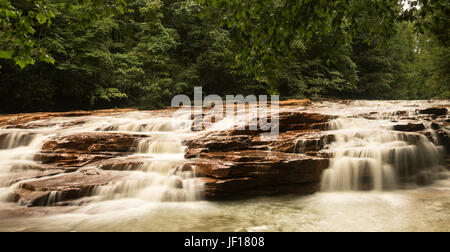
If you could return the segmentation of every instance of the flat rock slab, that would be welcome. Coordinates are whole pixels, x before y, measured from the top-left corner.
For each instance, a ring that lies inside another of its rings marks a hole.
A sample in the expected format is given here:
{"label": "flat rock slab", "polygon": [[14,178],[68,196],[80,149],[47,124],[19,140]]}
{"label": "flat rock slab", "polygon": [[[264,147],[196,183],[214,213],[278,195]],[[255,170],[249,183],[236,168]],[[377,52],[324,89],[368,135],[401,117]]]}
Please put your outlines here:
{"label": "flat rock slab", "polygon": [[[200,154],[199,159],[191,160],[185,165],[178,167],[180,171],[193,171],[197,177],[204,177],[205,186],[204,187],[205,197],[209,199],[220,199],[224,197],[229,197],[236,192],[243,192],[252,191],[251,195],[267,195],[267,192],[273,192],[275,187],[280,186],[286,188],[290,186],[299,187],[297,186],[304,185],[302,192],[314,190],[316,189],[305,190],[309,186],[316,188],[316,184],[320,182],[321,177],[323,170],[327,168],[329,164],[328,159],[308,156],[299,154],[291,154],[279,152],[269,151],[248,150],[237,152],[213,152]],[[283,190],[274,190],[282,193]]]}
{"label": "flat rock slab", "polygon": [[[30,122],[43,121],[50,121],[51,118],[78,117],[100,115],[104,116],[127,112],[136,111],[135,109],[120,109],[118,110],[108,110],[86,111],[74,111],[70,112],[50,113],[26,113],[20,114],[4,115],[0,116],[0,127],[28,129],[53,126],[54,124],[44,122],[34,123]],[[80,121],[79,124],[83,124]]]}
{"label": "flat rock slab", "polygon": [[79,133],[71,135],[55,137],[55,138],[45,143],[42,148],[43,151],[58,153],[68,153],[72,152],[79,153],[79,152],[86,153],[111,152],[128,152],[133,151],[137,141],[143,138],[149,138],[145,135],[128,134],[118,133]]}
{"label": "flat rock slab", "polygon": [[93,168],[85,168],[75,172],[42,179],[25,182],[19,185],[18,189],[15,190],[15,201],[28,206],[42,206],[49,205],[64,201],[68,201],[92,195],[96,187],[97,187],[124,180],[128,173],[112,171],[104,171]]}
{"label": "flat rock slab", "polygon": [[405,123],[401,123],[394,125],[394,130],[398,131],[409,132],[417,132],[422,131],[426,129],[423,123],[419,122],[403,122]]}
{"label": "flat rock slab", "polygon": [[422,114],[432,115],[439,116],[447,115],[448,111],[448,109],[446,108],[434,107],[436,108],[429,108],[421,110],[419,110],[419,113]]}

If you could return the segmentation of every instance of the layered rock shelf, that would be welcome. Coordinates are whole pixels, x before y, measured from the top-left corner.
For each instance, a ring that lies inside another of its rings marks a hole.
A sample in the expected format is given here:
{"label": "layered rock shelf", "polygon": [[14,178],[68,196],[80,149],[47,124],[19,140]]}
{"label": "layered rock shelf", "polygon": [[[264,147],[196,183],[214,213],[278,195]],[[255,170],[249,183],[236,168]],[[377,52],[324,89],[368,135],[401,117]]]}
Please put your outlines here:
{"label": "layered rock shelf", "polygon": [[[0,117],[0,150],[14,149],[20,155],[20,148],[36,148],[35,153],[19,158],[12,156],[8,173],[0,176],[0,186],[10,187],[9,193],[2,198],[25,206],[70,205],[85,204],[94,199],[99,189],[129,180],[137,181],[136,189],[148,185],[140,181],[139,172],[158,171],[159,166],[167,165],[171,195],[187,194],[183,189],[194,184],[199,199],[218,200],[246,197],[291,194],[310,194],[320,190],[323,174],[330,166],[330,160],[335,154],[327,147],[336,140],[336,131],[330,131],[331,123],[338,118],[364,118],[368,120],[384,120],[389,123],[385,128],[406,135],[422,135],[442,148],[443,152],[450,153],[448,106],[401,109],[384,114],[380,111],[366,111],[349,115],[341,115],[327,109],[326,104],[321,106],[308,100],[290,100],[282,103],[279,118],[279,135],[277,139],[269,142],[263,141],[260,131],[230,129],[222,130],[213,130],[206,128],[199,132],[176,135],[171,146],[166,144],[171,134],[157,135],[143,131],[152,121],[144,123],[142,127],[127,127],[134,130],[122,130],[121,125],[131,122],[117,122],[116,118],[134,113],[142,113],[134,110],[9,115]],[[166,155],[175,155],[167,148],[178,145],[183,147],[182,157],[168,162],[160,158]],[[165,112],[161,111],[148,114],[160,118],[158,123],[174,119],[167,117],[160,119]],[[102,116],[112,119],[99,126],[90,126],[94,120],[102,120]],[[146,153],[139,149],[143,140],[147,142]],[[161,125],[160,129],[169,132],[174,126]],[[189,129],[193,118],[188,118],[185,128]],[[443,165],[448,165],[448,157],[443,156]],[[44,136],[43,140],[34,146],[36,139]],[[163,155],[155,161],[151,155]],[[166,195],[163,199],[174,200]],[[170,147],[162,148],[163,143]]]}

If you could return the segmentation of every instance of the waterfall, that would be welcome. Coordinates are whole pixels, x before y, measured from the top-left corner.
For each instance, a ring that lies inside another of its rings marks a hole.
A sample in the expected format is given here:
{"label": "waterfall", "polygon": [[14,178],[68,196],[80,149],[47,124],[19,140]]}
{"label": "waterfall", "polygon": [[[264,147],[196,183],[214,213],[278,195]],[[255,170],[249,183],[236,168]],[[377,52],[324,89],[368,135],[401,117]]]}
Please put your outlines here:
{"label": "waterfall", "polygon": [[[112,160],[112,167],[108,168],[126,174],[123,179],[106,185],[96,186],[88,198],[84,198],[68,203],[75,205],[87,202],[97,202],[122,199],[137,199],[151,202],[174,201],[194,201],[200,199],[201,185],[194,178],[195,172],[194,167],[188,171],[180,169],[185,161],[184,156],[185,148],[181,143],[183,137],[190,134],[191,121],[189,115],[185,114],[174,117],[167,117],[155,116],[151,113],[140,112],[100,118],[96,117],[83,118],[86,123],[69,127],[45,127],[33,130],[0,129],[0,201],[10,201],[14,192],[23,181],[46,179],[45,166],[34,160],[36,155],[40,152],[45,142],[56,136],[61,136],[100,132],[120,132],[124,134],[137,134],[142,137],[135,144],[135,153],[128,154],[124,157],[118,157]],[[58,205],[64,197],[57,191],[51,191],[43,205]],[[55,117],[51,122],[61,125],[71,120],[76,121],[81,118],[64,119]],[[103,170],[109,167],[104,167],[104,163],[100,162],[82,168]],[[66,173],[53,173],[48,176],[64,176]],[[121,162],[122,158],[131,162]],[[57,169],[57,166],[48,168]],[[17,176],[17,180],[13,179]]]}
{"label": "waterfall", "polygon": [[438,172],[442,170],[442,149],[434,144],[423,135],[416,133],[407,133],[394,131],[389,121],[377,120],[368,120],[360,118],[339,118],[330,123],[330,134],[335,135],[335,141],[329,144],[329,149],[333,154],[329,168],[324,172],[322,180],[322,191],[341,191],[374,190],[378,191],[394,189],[405,183],[430,184],[437,176]]}
{"label": "waterfall", "polygon": [[143,165],[141,165],[134,171],[129,171],[129,176],[125,180],[104,186],[97,187],[94,194],[98,196],[100,200],[108,200],[126,198],[135,198],[153,202],[170,201],[194,201],[200,199],[201,189],[201,185],[197,183],[194,177],[195,171],[179,171],[178,167],[182,166],[184,159],[185,148],[181,143],[181,137],[190,130],[190,121],[186,115],[178,115],[180,116],[169,118],[155,118],[140,120],[130,120],[117,124],[96,129],[96,131],[116,131],[132,133],[133,132],[148,134],[148,138],[143,138],[136,143],[136,154],[130,157],[143,161]]}
{"label": "waterfall", "polygon": [[14,173],[28,171],[30,167],[37,165],[37,162],[33,161],[35,153],[39,152],[47,137],[43,135],[35,133],[30,133],[15,131],[8,131],[0,135],[0,202],[10,200],[11,196],[11,191],[14,186],[10,184],[10,181]]}

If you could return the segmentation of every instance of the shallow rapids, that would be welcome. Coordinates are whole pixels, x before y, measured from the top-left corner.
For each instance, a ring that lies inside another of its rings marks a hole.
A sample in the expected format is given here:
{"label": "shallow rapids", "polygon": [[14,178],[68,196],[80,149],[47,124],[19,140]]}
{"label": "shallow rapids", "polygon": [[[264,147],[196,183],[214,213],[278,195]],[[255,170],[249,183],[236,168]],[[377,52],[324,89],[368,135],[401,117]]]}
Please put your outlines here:
{"label": "shallow rapids", "polygon": [[282,197],[256,198],[251,200],[214,203],[213,202],[155,203],[134,199],[101,202],[75,209],[48,208],[32,209],[31,212],[25,213],[14,205],[8,204],[2,205],[0,211],[1,224],[0,231],[173,231],[226,232],[243,231],[247,232],[310,231],[314,232],[331,231],[450,231],[450,180],[441,180],[433,185],[412,190],[405,190],[389,192],[368,192],[320,193],[305,197],[288,196]]}
{"label": "shallow rapids", "polygon": [[[204,132],[191,132],[192,120],[190,113],[174,115],[172,110],[123,112],[91,116],[57,117],[46,120],[24,123],[22,128],[0,128],[0,231],[250,231],[450,231],[450,174],[447,169],[448,158],[432,124],[425,120],[415,118],[423,128],[420,133],[396,130],[399,124],[409,128],[412,117],[417,117],[417,109],[441,106],[450,108],[450,101],[353,101],[331,102],[325,101],[302,107],[282,107],[283,111],[300,111],[310,113],[319,113],[336,116],[323,133],[329,141],[322,147],[320,139],[313,143],[300,139],[294,142],[290,155],[306,155],[312,149],[330,156],[330,165],[323,173],[320,193],[308,196],[259,197],[246,200],[208,202],[201,197],[202,185],[197,178],[195,167],[184,167],[186,147],[182,141],[210,132],[230,129],[234,122],[224,120],[211,124]],[[75,167],[60,165],[58,156],[48,165],[44,161],[49,151],[43,151],[44,145],[53,139],[78,134],[125,134],[137,137],[130,150],[109,156],[106,150],[95,154],[108,156],[103,160],[92,160],[86,165]],[[98,184],[93,180],[88,196],[65,201],[59,191],[50,191],[45,201],[31,207],[26,200],[15,202],[15,192],[22,183],[44,181],[76,173],[80,175],[92,173],[102,174],[112,182]],[[449,117],[445,118],[448,126]]]}
{"label": "shallow rapids", "polygon": [[445,152],[444,148],[436,145],[426,137],[420,134],[394,131],[389,122],[384,120],[369,120],[362,118],[341,118],[331,122],[330,131],[334,136],[335,140],[328,146],[333,155],[330,167],[324,173],[322,181],[322,191],[345,191],[374,190],[379,191],[396,189],[401,182],[407,182],[421,184],[430,184],[434,180],[439,178],[439,173],[445,171],[444,160]]}

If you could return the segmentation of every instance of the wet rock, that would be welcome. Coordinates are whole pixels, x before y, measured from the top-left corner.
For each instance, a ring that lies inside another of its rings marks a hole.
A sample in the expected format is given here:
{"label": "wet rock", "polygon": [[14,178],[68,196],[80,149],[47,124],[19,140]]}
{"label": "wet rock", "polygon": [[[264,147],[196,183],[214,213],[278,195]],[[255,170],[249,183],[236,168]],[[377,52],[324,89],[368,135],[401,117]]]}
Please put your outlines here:
{"label": "wet rock", "polygon": [[444,146],[448,154],[450,155],[450,134],[449,130],[443,129],[441,130],[439,130],[436,132],[438,137],[439,142]]}
{"label": "wet rock", "polygon": [[59,202],[75,200],[83,197],[92,196],[96,187],[106,185],[123,180],[127,174],[122,172],[104,171],[93,168],[86,168],[75,172],[37,180],[25,182],[19,185],[19,187],[14,191],[15,195],[15,201],[28,206],[43,206],[55,204]]}
{"label": "wet rock", "polygon": [[336,118],[336,117],[333,116],[314,113],[289,112],[281,112],[279,115],[279,119],[280,125],[287,124],[309,124],[324,123]]}
{"label": "wet rock", "polygon": [[267,185],[256,179],[250,178],[238,178],[222,180],[219,180],[211,178],[203,178],[201,182],[203,183],[203,196],[205,199],[214,201],[221,200],[245,198],[259,196],[273,196],[290,194],[301,195],[308,195],[320,191],[320,183],[304,184],[271,185]]}
{"label": "wet rock", "polygon": [[[45,127],[50,127],[58,125],[49,120],[55,118],[65,118],[80,117],[96,115],[107,115],[126,112],[135,111],[134,109],[121,109],[119,110],[109,110],[87,111],[59,112],[61,113],[34,113],[16,114],[6,115],[0,116],[0,127],[11,128],[27,129],[31,129]],[[82,120],[78,120],[74,122],[73,121],[73,125],[78,125],[83,124]],[[71,123],[67,121],[66,126],[69,127]]]}
{"label": "wet rock", "polygon": [[310,106],[312,105],[312,101],[309,99],[290,99],[288,100],[279,102],[279,106],[284,107],[299,107]]}
{"label": "wet rock", "polygon": [[[266,142],[261,140],[260,134],[264,132],[260,130],[250,130],[249,126],[244,129],[239,129],[208,134],[185,141],[182,143],[187,146],[186,158],[197,158],[201,153],[222,151],[223,152],[230,151],[253,150],[267,150],[271,149],[275,151],[294,153],[298,138],[306,138],[307,142],[308,151],[317,151],[324,146],[325,141],[320,135],[320,131],[328,128],[328,122],[336,117],[320,114],[296,112],[285,112],[279,114],[279,126],[280,133],[277,139],[273,142]],[[301,137],[309,132],[315,132],[315,136],[309,136]]]}
{"label": "wet rock", "polygon": [[37,179],[45,177],[57,175],[65,172],[65,170],[61,169],[50,169],[48,170],[41,171],[37,170],[33,170],[18,172],[16,173],[12,172],[5,176],[0,176],[0,185],[5,186],[10,186],[15,184],[21,181],[32,179]]}
{"label": "wet rock", "polygon": [[67,170],[73,170],[99,161],[113,158],[119,156],[124,153],[116,153],[94,154],[67,153],[39,153],[34,156],[35,161],[41,162],[42,164],[46,164],[55,166],[59,168],[63,168]]}
{"label": "wet rock", "polygon": [[425,130],[425,125],[424,127],[423,123],[418,123],[411,122],[403,124],[398,124],[394,126],[394,130],[398,131],[409,132],[414,132],[421,131]]}
{"label": "wet rock", "polygon": [[218,199],[231,196],[236,192],[243,192],[252,191],[251,195],[267,195],[267,188],[272,188],[279,185],[287,186],[296,185],[313,185],[320,182],[322,171],[328,167],[328,160],[323,158],[312,157],[304,155],[292,154],[270,151],[256,151],[224,152],[201,153],[198,160],[193,160],[189,165],[195,167],[195,175],[198,177],[205,177],[214,179],[205,184],[205,194],[208,199]]}
{"label": "wet rock", "polygon": [[203,138],[194,139],[192,140],[183,142],[183,144],[191,148],[202,148],[207,149],[211,151],[220,150],[224,151],[239,150],[245,149],[249,147],[253,139],[249,136],[237,136],[233,135],[229,136],[217,134],[214,135],[210,135]]}
{"label": "wet rock", "polygon": [[139,135],[115,133],[80,133],[72,135],[56,137],[52,140],[45,143],[42,148],[43,151],[55,153],[88,153],[111,152],[129,152],[134,150],[137,140],[147,137],[144,135]]}
{"label": "wet rock", "polygon": [[324,148],[326,144],[331,142],[334,140],[334,136],[330,134],[323,132],[306,132],[289,131],[291,132],[281,133],[276,140],[272,143],[270,143],[270,150],[275,151],[289,153],[314,153],[319,151]]}
{"label": "wet rock", "polygon": [[442,125],[438,124],[440,123],[433,122],[431,125],[431,129],[436,130],[438,130],[442,128]]}
{"label": "wet rock", "polygon": [[103,170],[125,171],[135,171],[141,169],[145,163],[145,161],[138,159],[129,158],[127,159],[113,159],[103,160],[99,162],[92,164]]}
{"label": "wet rock", "polygon": [[[296,111],[294,112],[291,111],[287,112],[281,112],[277,118],[279,122],[278,127],[279,132],[283,133],[289,131],[315,131],[326,130],[328,127],[328,122],[336,117],[328,115],[313,113],[298,112]],[[256,127],[256,123],[249,125],[253,125],[253,128],[257,128],[257,130],[253,130],[248,124],[244,129],[240,129],[229,131],[227,135],[243,135],[256,136],[264,132],[258,127]],[[267,121],[271,122],[271,117],[269,117]],[[259,122],[258,117],[255,122]]]}
{"label": "wet rock", "polygon": [[434,108],[430,108],[422,110],[419,111],[420,114],[432,115],[436,116],[440,116],[447,115],[448,111],[448,109],[446,108],[442,108],[436,107]]}

